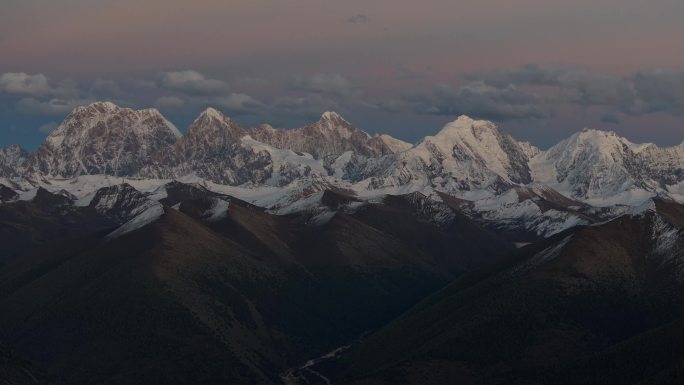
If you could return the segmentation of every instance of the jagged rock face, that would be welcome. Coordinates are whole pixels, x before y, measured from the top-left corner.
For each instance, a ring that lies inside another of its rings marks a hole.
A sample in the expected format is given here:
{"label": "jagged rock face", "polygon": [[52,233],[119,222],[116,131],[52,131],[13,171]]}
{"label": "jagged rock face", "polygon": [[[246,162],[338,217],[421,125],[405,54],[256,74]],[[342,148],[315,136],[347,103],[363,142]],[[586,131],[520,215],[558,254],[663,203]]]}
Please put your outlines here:
{"label": "jagged rock face", "polygon": [[239,142],[241,137],[247,134],[247,130],[218,111],[210,108],[203,112],[193,123],[190,127],[187,133],[176,145],[176,151],[183,160],[190,159],[201,159],[214,157],[217,155],[225,155],[226,151],[230,149],[232,145]]}
{"label": "jagged rock face", "polygon": [[157,203],[147,198],[144,194],[127,184],[121,184],[99,189],[94,196],[89,205],[96,210],[98,214],[113,218],[121,222],[129,220]]}
{"label": "jagged rock face", "polygon": [[27,171],[45,175],[59,177],[71,177],[90,174],[106,174],[118,176],[136,175],[143,167],[158,163],[156,156],[164,151],[170,151],[172,146],[182,134],[155,109],[135,110],[124,108],[106,102],[93,104],[75,109],[57,129],[52,132],[42,146],[27,160]]}
{"label": "jagged rock face", "polygon": [[533,145],[530,142],[520,141],[519,140],[518,144],[525,154],[527,155],[528,159],[532,159],[534,157],[538,155],[542,152],[539,148]]}
{"label": "jagged rock face", "polygon": [[654,185],[661,188],[665,188],[670,185],[674,185],[680,182],[684,181],[684,143],[677,146],[666,148],[661,148],[654,145],[646,145],[638,154],[639,160],[642,165],[642,169],[648,173],[648,178],[651,179]]}
{"label": "jagged rock face", "polygon": [[415,146],[396,155],[393,162],[384,168],[378,165],[383,162],[374,162],[370,167],[375,169],[377,174],[370,173],[374,178],[371,182],[370,188],[405,184],[419,181],[449,192],[487,189],[498,191],[513,184],[526,184],[532,181],[528,164],[529,158],[525,149],[508,135],[504,134],[491,122],[477,121],[463,116],[453,122],[448,124],[435,136],[428,136]]}
{"label": "jagged rock face", "polygon": [[[356,190],[393,188],[402,194],[433,189],[467,199],[475,199],[478,192],[502,194],[515,186],[526,186],[533,182],[549,186],[567,196],[595,204],[601,199],[605,206],[617,203],[637,204],[655,194],[684,198],[684,144],[668,148],[634,144],[612,133],[588,130],[576,134],[544,152],[526,142],[518,142],[502,132],[491,122],[474,120],[464,116],[447,125],[437,134],[412,145],[385,135],[373,137],[353,126],[336,113],[326,112],[318,122],[296,129],[277,129],[265,125],[254,128],[245,128],[211,107],[198,117],[184,137],[156,110],[133,110],[102,102],[75,109],[35,153],[29,155],[17,145],[0,149],[0,178],[26,177],[30,181],[54,178],[69,178],[89,174],[166,179],[175,179],[193,176],[219,184],[250,187],[267,186],[282,187],[297,181],[305,185],[312,180],[345,188],[352,184]],[[20,188],[11,179],[4,182],[15,189]]]}
{"label": "jagged rock face", "polygon": [[174,178],[186,175],[193,174],[216,183],[231,185],[239,185],[247,183],[260,184],[269,178],[272,172],[272,163],[269,153],[254,151],[241,145],[241,138],[247,134],[247,129],[239,125],[218,111],[210,108],[203,112],[193,123],[186,134],[165,154],[161,156],[163,168],[152,165],[143,168],[142,175],[160,178]]}
{"label": "jagged rock face", "polygon": [[634,144],[612,132],[608,132],[585,129],[556,145],[533,159],[531,164],[536,182],[547,184],[571,196],[583,199],[606,199],[618,194],[637,191],[659,193],[668,191],[668,187],[684,181],[684,145],[667,148],[661,148],[651,144]]}
{"label": "jagged rock face", "polygon": [[618,193],[638,183],[638,177],[630,172],[635,156],[632,150],[633,144],[613,133],[591,130],[584,130],[559,143],[533,160],[535,178],[538,182],[550,184],[566,184],[574,197],[592,197]]}
{"label": "jagged rock face", "polygon": [[249,132],[253,139],[281,149],[289,149],[296,152],[303,152],[311,154],[317,159],[331,157],[335,158],[349,150],[363,156],[374,157],[390,154],[394,152],[381,137],[371,137],[366,133],[354,127],[339,115],[333,112],[325,112],[319,121],[301,128],[291,129],[276,129],[270,126],[263,125],[253,129]]}
{"label": "jagged rock face", "polygon": [[0,177],[15,177],[19,175],[21,166],[28,156],[28,152],[18,145],[11,145],[6,147],[0,148]]}

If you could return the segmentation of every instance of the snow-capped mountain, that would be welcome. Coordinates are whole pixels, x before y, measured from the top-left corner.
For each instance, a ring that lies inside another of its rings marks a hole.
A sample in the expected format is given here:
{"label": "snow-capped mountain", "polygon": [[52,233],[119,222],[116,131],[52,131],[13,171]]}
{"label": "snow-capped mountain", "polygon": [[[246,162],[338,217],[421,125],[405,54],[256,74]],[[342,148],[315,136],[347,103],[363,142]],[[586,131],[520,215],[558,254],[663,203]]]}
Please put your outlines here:
{"label": "snow-capped mountain", "polygon": [[[385,139],[378,137],[373,137],[361,130],[354,127],[340,115],[334,112],[324,112],[319,121],[300,128],[287,130],[274,128],[267,125],[262,125],[249,131],[249,135],[254,139],[277,148],[288,149],[297,152],[310,153],[315,159],[330,158],[335,158],[348,151],[368,157],[378,157],[396,152],[387,143]],[[401,144],[392,143],[395,148]]]}
{"label": "snow-capped mountain", "polygon": [[98,102],[85,107],[76,108],[58,128],[53,131],[39,149],[29,157],[25,165],[26,172],[54,177],[73,177],[86,174],[135,175],[142,167],[158,163],[156,157],[161,152],[169,149],[181,136],[177,128],[162,116],[160,112],[154,109],[136,110],[120,107],[108,102]]}
{"label": "snow-capped mountain", "polygon": [[644,187],[641,183],[637,174],[638,168],[635,163],[636,157],[633,144],[611,132],[585,129],[581,132],[575,134],[535,157],[531,163],[535,181],[551,186],[574,197],[591,199],[609,197],[622,192]]}
{"label": "snow-capped mountain", "polygon": [[267,153],[254,151],[241,145],[242,139],[247,134],[247,130],[220,112],[211,108],[206,110],[193,122],[188,131],[176,144],[158,157],[164,160],[158,164],[146,165],[139,174],[144,177],[163,178],[171,179],[193,174],[216,183],[231,185],[240,185],[245,183],[262,184],[270,177],[272,161]]}
{"label": "snow-capped mountain", "polygon": [[388,161],[384,159],[370,163],[366,172],[371,179],[368,188],[383,188],[395,186],[416,185],[429,186],[442,191],[457,193],[485,190],[492,191],[501,191],[512,185],[526,184],[532,182],[529,166],[530,147],[525,147],[503,132],[491,122],[472,119],[466,116],[462,116],[448,124],[434,136],[428,136],[411,148],[397,154]]}
{"label": "snow-capped mountain", "polygon": [[[471,217],[487,227],[532,237],[547,236],[575,225],[595,223],[625,212],[624,204],[637,205],[656,195],[684,200],[684,144],[663,149],[652,144],[635,144],[611,132],[585,129],[545,151],[502,132],[494,123],[461,116],[438,132],[412,145],[387,135],[371,136],[332,111],[324,113],[319,121],[300,128],[279,129],[264,125],[253,128],[244,127],[217,110],[209,108],[200,115],[183,135],[155,109],[137,111],[100,101],[73,111],[36,152],[29,154],[16,145],[0,150],[0,182],[20,195],[6,199],[26,199],[42,187],[54,193],[65,190],[82,205],[124,204],[117,199],[131,199],[120,185],[127,183],[153,196],[153,190],[174,180],[196,183],[218,193],[231,195],[279,214],[289,214],[300,211],[329,215],[333,211],[320,201],[325,191],[341,191],[362,201],[380,202],[387,194],[424,197],[434,203],[420,205],[443,215],[445,206]],[[115,190],[99,190],[112,186]]]}
{"label": "snow-capped mountain", "polygon": [[684,179],[684,145],[667,148],[661,148],[653,144],[634,144],[613,132],[585,129],[534,157],[530,163],[535,182],[552,187],[568,196],[596,204],[605,205],[616,203],[636,204],[651,196],[658,194],[677,198],[681,194],[679,185]]}

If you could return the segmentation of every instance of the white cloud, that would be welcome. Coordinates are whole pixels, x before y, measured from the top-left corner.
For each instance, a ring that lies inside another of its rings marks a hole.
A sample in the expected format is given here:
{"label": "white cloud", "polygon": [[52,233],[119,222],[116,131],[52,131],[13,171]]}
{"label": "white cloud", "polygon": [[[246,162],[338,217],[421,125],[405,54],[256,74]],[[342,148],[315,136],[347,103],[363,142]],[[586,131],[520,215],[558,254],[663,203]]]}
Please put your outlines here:
{"label": "white cloud", "polygon": [[46,95],[52,92],[52,89],[49,84],[48,78],[42,74],[31,75],[21,72],[19,73],[5,73],[0,76],[0,92],[2,92],[10,94],[35,96]]}

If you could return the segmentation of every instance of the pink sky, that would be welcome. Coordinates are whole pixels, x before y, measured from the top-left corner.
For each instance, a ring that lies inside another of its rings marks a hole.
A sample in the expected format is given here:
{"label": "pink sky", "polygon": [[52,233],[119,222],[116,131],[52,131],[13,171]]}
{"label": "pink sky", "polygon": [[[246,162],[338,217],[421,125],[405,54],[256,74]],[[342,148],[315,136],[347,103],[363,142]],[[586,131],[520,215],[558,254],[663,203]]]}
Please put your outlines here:
{"label": "pink sky", "polygon": [[[514,69],[531,63],[540,66],[569,66],[617,77],[629,77],[642,70],[665,69],[684,70],[684,0],[487,0],[469,1],[447,0],[199,0],[4,0],[0,5],[0,73],[44,74],[54,84],[67,79],[81,86],[81,94],[70,98],[84,100],[99,97],[126,99],[117,94],[93,94],[88,87],[97,79],[152,83],[160,72],[190,70],[230,84],[230,91],[268,104],[281,97],[291,97],[294,80],[318,75],[341,77],[364,92],[328,95],[327,105],[346,107],[362,124],[379,122],[384,115],[374,110],[363,111],[357,106],[376,103],[378,99],[401,99],[407,92],[431,90],[441,85],[457,88],[463,85],[463,77],[476,71]],[[574,109],[562,109],[542,121],[520,121],[509,124],[523,136],[558,137],[548,131],[549,124],[570,128],[578,120]],[[652,121],[667,125],[660,142],[672,141],[679,125],[678,106]],[[422,118],[418,115],[402,118],[388,117],[385,126],[371,131],[392,130],[409,133]],[[136,89],[137,98],[124,100],[131,104],[150,104],[160,97],[181,99],[182,94]],[[14,125],[35,124],[10,110],[19,97],[1,96],[0,101],[6,104],[0,116]],[[649,120],[635,114],[620,117],[621,124],[610,128],[632,132]],[[196,97],[187,106],[185,122],[201,103]],[[449,117],[423,116],[426,127]],[[587,124],[598,125],[601,113],[592,113]],[[249,118],[255,121],[274,117],[275,113]],[[46,103],[56,95],[41,95],[38,102]],[[57,114],[42,119],[60,120]],[[575,118],[554,121],[570,114]],[[249,83],[244,78],[260,80]]]}

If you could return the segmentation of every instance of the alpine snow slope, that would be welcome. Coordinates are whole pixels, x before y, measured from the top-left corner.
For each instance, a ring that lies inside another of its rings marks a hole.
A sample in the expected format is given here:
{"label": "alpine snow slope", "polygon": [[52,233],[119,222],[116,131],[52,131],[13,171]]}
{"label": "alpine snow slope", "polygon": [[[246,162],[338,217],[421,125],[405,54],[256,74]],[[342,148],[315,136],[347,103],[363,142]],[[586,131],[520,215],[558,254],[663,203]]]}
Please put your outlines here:
{"label": "alpine snow slope", "polygon": [[483,225],[509,234],[512,240],[523,242],[548,236],[580,224],[596,223],[625,213],[626,206],[639,205],[656,195],[678,201],[684,199],[684,144],[669,148],[660,148],[652,144],[633,144],[611,132],[586,129],[544,151],[526,142],[518,142],[491,122],[475,120],[462,116],[447,125],[435,135],[426,137],[413,145],[386,135],[372,136],[355,127],[335,112],[325,112],[319,121],[301,128],[279,129],[266,125],[246,128],[211,107],[198,117],[184,136],[155,109],[135,111],[105,101],[76,109],[48,137],[38,150],[30,154],[15,145],[0,150],[0,174],[4,200],[12,199],[9,189],[28,197],[39,187],[55,192],[63,190],[85,201],[99,188],[128,182],[147,193],[173,180],[195,183],[215,192],[229,194],[276,213],[284,214],[305,211],[325,211],[316,198],[325,190],[343,190],[364,202],[373,202],[387,195],[423,194],[436,207],[454,207]]}

